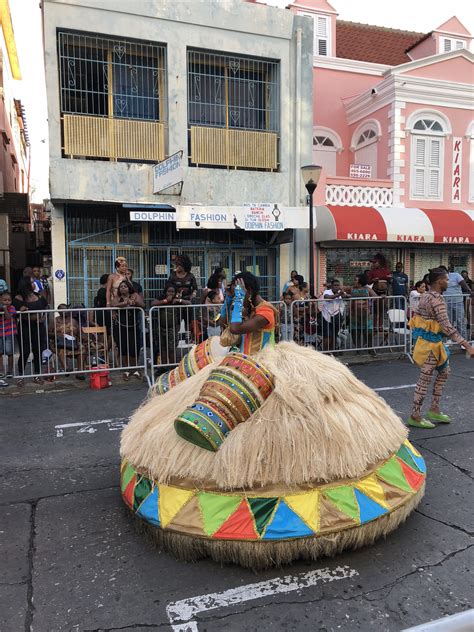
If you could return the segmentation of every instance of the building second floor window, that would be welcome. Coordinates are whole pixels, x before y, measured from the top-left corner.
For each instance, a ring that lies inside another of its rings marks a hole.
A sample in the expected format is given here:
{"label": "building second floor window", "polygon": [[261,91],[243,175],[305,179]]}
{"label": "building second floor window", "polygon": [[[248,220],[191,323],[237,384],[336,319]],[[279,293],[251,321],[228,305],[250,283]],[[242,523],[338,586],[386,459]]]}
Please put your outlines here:
{"label": "building second floor window", "polygon": [[60,102],[63,127],[63,155],[69,157],[147,162],[155,162],[164,158],[164,134],[163,125],[167,118],[166,85],[166,47],[151,42],[117,39],[95,34],[60,31],[58,35],[58,51]]}
{"label": "building second floor window", "polygon": [[378,141],[381,136],[381,128],[380,124],[377,120],[373,119],[362,123],[355,131],[352,138],[351,149],[354,153],[354,164],[365,165],[370,167],[370,173],[372,178],[378,178]]}
{"label": "building second floor window", "polygon": [[337,164],[336,166],[337,153],[342,151],[342,143],[340,137],[332,130],[322,127],[315,127],[313,130],[313,163],[322,166],[327,176],[337,176]]}
{"label": "building second floor window", "polygon": [[[277,169],[277,150],[280,119],[280,67],[278,61],[190,49],[188,53],[188,124],[190,131],[190,164],[257,169]],[[231,132],[224,134],[223,129]]]}
{"label": "building second floor window", "polygon": [[148,42],[112,39],[92,34],[61,32],[58,35],[61,107],[62,113],[78,114],[148,120],[160,120],[164,118],[165,100],[165,47]]}
{"label": "building second floor window", "polygon": [[442,200],[443,182],[444,152],[444,144],[446,131],[444,121],[435,115],[428,114],[425,116],[421,116],[414,121],[411,130],[412,137],[411,142],[411,197],[415,199]]}

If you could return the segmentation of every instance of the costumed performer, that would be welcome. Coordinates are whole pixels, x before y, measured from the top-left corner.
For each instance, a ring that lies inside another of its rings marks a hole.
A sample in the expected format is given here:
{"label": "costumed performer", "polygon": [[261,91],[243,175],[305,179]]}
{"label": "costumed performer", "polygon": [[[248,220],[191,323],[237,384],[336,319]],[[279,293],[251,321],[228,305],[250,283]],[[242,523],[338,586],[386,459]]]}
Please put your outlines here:
{"label": "costumed performer", "polygon": [[[440,410],[440,402],[444,386],[450,373],[449,360],[449,352],[443,341],[447,337],[464,347],[470,357],[474,357],[474,348],[459,333],[448,319],[446,304],[442,295],[448,286],[448,274],[444,268],[435,268],[429,272],[429,290],[421,295],[413,317],[409,321],[414,345],[413,352],[413,359],[421,369],[419,378],[415,388],[412,411],[407,423],[411,426],[427,429],[436,427],[432,422],[445,423],[451,423],[451,418]],[[433,388],[433,396],[430,408],[424,419],[421,414],[421,409],[435,369],[437,373]]]}
{"label": "costumed performer", "polygon": [[137,410],[121,436],[121,490],[125,504],[158,544],[181,559],[194,560],[208,556],[219,561],[230,561],[253,569],[282,565],[298,558],[311,559],[367,544],[395,529],[418,504],[424,493],[426,470],[423,458],[407,440],[407,428],[386,403],[336,359],[290,342],[272,344],[275,325],[274,316],[258,293],[258,279],[244,272],[235,287],[234,297],[228,301],[227,319],[232,333],[242,335],[239,350],[256,349],[255,353],[230,352],[218,361],[213,357],[198,370],[188,371],[191,361],[181,367],[182,379],[168,379],[168,387]]}

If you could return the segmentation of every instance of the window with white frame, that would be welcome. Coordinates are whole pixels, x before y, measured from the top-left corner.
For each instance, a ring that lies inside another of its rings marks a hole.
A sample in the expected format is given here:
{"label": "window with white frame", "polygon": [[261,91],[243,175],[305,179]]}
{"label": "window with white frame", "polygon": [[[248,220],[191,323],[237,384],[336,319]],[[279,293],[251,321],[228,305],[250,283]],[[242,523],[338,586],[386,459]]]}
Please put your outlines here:
{"label": "window with white frame", "polygon": [[314,22],[314,55],[327,56],[331,56],[330,43],[330,30],[331,26],[329,16],[313,14],[311,13],[301,13],[301,14],[312,18]]}
{"label": "window with white frame", "polygon": [[342,151],[342,143],[340,138],[336,133],[329,129],[321,127],[315,127],[313,131],[313,163],[322,166],[327,176],[334,176],[337,174],[336,161],[338,152]]}
{"label": "window with white frame", "polygon": [[441,38],[441,52],[449,52],[453,50],[459,50],[466,47],[466,43],[465,40],[461,40],[453,38],[449,38],[443,37],[445,38]]}
{"label": "window with white frame", "polygon": [[381,135],[380,124],[376,121],[371,121],[364,124],[357,129],[354,134],[351,148],[354,152],[354,164],[369,165],[371,168],[371,178],[377,178],[378,145],[378,141]]}
{"label": "window with white frame", "polygon": [[411,144],[411,198],[415,199],[436,200],[442,200],[443,184],[444,152],[444,138],[447,132],[445,122],[435,115],[427,114],[416,119],[411,128],[412,139]]}

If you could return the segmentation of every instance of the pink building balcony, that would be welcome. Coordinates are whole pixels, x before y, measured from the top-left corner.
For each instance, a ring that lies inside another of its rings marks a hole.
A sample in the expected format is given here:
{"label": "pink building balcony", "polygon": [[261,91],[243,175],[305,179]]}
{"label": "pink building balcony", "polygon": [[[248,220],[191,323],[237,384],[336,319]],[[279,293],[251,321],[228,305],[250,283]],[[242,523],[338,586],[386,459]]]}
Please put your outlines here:
{"label": "pink building balcony", "polygon": [[327,176],[325,186],[325,203],[330,205],[339,206],[372,207],[392,207],[394,202],[393,191],[393,184],[391,180],[383,179],[364,179],[336,176]]}

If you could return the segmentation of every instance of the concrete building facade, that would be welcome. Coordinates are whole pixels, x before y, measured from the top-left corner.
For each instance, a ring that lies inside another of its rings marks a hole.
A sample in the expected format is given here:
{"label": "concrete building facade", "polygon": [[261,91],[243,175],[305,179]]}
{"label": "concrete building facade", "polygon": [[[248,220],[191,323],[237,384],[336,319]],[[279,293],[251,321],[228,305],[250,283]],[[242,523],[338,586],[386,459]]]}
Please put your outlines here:
{"label": "concrete building facade", "polygon": [[[111,272],[115,255],[125,253],[148,298],[154,298],[164,284],[173,254],[179,250],[190,255],[199,283],[204,284],[213,267],[221,264],[231,275],[238,269],[249,269],[261,277],[266,296],[276,299],[281,281],[293,267],[307,268],[308,230],[296,230],[306,200],[299,167],[311,163],[313,115],[312,84],[313,37],[312,22],[287,10],[234,0],[183,3],[170,0],[110,3],[106,0],[44,0],[43,10],[50,149],[50,181],[55,302],[90,302],[102,273]],[[283,230],[246,231],[234,214],[234,226],[220,225],[213,208],[245,209],[245,205],[264,203],[288,209]],[[153,165],[182,150],[182,184],[159,194],[153,193]],[[190,206],[199,207],[208,221],[189,226],[172,221],[138,222],[130,219],[131,208],[139,211],[161,210],[185,213]]]}

